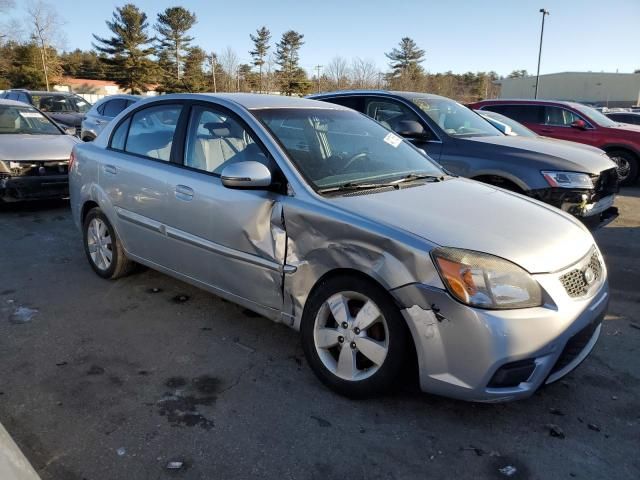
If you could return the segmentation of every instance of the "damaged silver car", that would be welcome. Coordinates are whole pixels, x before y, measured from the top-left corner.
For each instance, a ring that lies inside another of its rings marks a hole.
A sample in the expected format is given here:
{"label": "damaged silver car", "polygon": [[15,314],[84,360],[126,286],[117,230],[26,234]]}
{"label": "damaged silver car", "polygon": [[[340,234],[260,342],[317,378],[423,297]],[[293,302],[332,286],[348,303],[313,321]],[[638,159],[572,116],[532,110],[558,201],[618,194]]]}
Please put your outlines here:
{"label": "damaged silver car", "polygon": [[93,270],[103,278],[114,279],[127,273],[135,261],[205,289],[299,331],[308,363],[323,383],[342,394],[355,397],[373,395],[389,389],[413,360],[417,362],[423,391],[474,401],[504,401],[527,397],[543,384],[556,381],[577,366],[593,350],[608,303],[607,271],[601,254],[589,232],[578,220],[553,207],[509,191],[447,174],[421,151],[366,116],[341,106],[304,99],[245,94],[180,94],[142,101],[124,111],[91,143],[76,146],[70,173],[71,205],[75,222],[83,234],[86,255]]}
{"label": "damaged silver car", "polygon": [[73,147],[79,140],[68,132],[66,132],[35,108],[20,102],[0,99],[0,203],[30,200],[64,198],[68,196],[68,161]]}

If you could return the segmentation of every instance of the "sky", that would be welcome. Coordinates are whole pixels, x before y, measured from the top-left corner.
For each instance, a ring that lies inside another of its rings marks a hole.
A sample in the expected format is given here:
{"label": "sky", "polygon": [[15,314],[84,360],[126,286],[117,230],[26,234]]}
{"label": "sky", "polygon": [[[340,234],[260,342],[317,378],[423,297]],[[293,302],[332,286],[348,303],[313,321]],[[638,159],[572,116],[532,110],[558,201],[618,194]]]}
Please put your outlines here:
{"label": "sky", "polygon": [[[240,0],[129,0],[147,13],[152,26],[158,12],[167,7],[180,5],[196,13],[198,22],[193,29],[194,43],[209,51],[220,52],[230,45],[244,62],[249,63],[249,51],[252,45],[248,35],[264,24],[272,31],[272,45],[286,30],[293,29],[303,34],[305,43],[301,50],[301,65],[312,74],[315,65],[327,65],[336,54],[349,59],[356,57],[372,60],[382,72],[388,69],[388,60],[384,57],[405,35],[413,38],[426,53],[423,68],[432,73],[450,71],[460,73],[492,70],[503,76],[517,69],[525,69],[534,74],[536,70],[541,19],[540,8],[550,10],[550,16],[546,17],[541,72],[581,71],[632,72],[640,67],[640,0],[394,0],[315,0]],[[91,49],[92,35],[109,36],[104,20],[110,19],[114,8],[127,2],[55,0],[53,4],[64,22],[64,50]],[[25,1],[18,1],[9,15],[21,19]]]}

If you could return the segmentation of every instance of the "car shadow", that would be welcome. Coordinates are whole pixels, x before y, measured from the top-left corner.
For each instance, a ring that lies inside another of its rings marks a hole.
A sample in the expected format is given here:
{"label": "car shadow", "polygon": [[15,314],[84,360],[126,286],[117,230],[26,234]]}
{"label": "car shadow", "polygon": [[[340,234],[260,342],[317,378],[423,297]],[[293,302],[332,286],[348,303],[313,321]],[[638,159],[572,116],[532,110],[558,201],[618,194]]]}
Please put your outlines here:
{"label": "car shadow", "polygon": [[51,210],[69,210],[70,204],[68,199],[50,199],[48,200],[34,200],[22,202],[0,202],[0,213],[11,213],[26,214],[36,212]]}

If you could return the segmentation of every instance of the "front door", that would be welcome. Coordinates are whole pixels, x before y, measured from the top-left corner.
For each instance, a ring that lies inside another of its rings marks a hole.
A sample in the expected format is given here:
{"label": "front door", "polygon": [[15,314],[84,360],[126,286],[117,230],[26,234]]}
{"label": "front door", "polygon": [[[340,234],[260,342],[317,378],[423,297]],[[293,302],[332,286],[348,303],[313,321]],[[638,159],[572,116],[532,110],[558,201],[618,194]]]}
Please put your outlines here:
{"label": "front door", "polygon": [[223,187],[219,174],[225,166],[235,162],[248,160],[261,161],[273,168],[266,152],[257,142],[247,127],[229,111],[213,106],[195,106],[191,108],[186,135],[183,164],[173,168],[167,177],[167,228],[169,268],[222,291],[251,301],[260,305],[278,309],[282,308],[282,283],[286,241],[280,193],[268,190],[237,190]]}
{"label": "front door", "polygon": [[578,120],[583,120],[582,117],[568,109],[557,106],[545,106],[543,123],[539,126],[538,131],[541,135],[559,139],[582,143],[591,144],[593,137],[593,127],[587,123],[586,129],[572,127],[572,123]]}

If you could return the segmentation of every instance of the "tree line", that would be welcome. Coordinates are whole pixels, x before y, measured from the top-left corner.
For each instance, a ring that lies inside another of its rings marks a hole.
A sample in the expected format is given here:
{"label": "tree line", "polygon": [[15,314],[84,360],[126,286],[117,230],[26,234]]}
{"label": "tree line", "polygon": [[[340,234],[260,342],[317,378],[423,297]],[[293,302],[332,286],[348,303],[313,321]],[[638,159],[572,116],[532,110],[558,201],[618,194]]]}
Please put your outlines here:
{"label": "tree line", "polygon": [[[405,37],[385,55],[389,61],[389,70],[382,73],[372,61],[360,58],[348,59],[337,55],[324,66],[318,66],[308,73],[300,64],[300,51],[305,42],[303,34],[294,30],[285,31],[275,43],[268,26],[261,26],[249,35],[252,45],[249,62],[242,63],[237,53],[230,47],[217,51],[208,51],[196,45],[190,31],[197,22],[196,14],[181,6],[165,8],[152,22],[142,10],[132,3],[116,8],[107,23],[109,36],[93,35],[92,50],[75,50],[66,52],[56,47],[56,34],[63,28],[55,9],[42,1],[28,3],[25,26],[29,34],[28,40],[19,40],[7,35],[0,38],[0,89],[13,88],[48,89],[66,77],[114,81],[125,91],[140,93],[152,88],[162,93],[230,91],[277,92],[287,95],[303,95],[312,92],[356,88],[425,91],[466,101],[495,96],[497,87],[493,82],[500,77],[494,72],[428,73],[424,67],[426,53],[413,39]],[[0,14],[11,5],[7,0],[0,0]],[[510,75],[519,76],[527,71],[517,70]]]}

